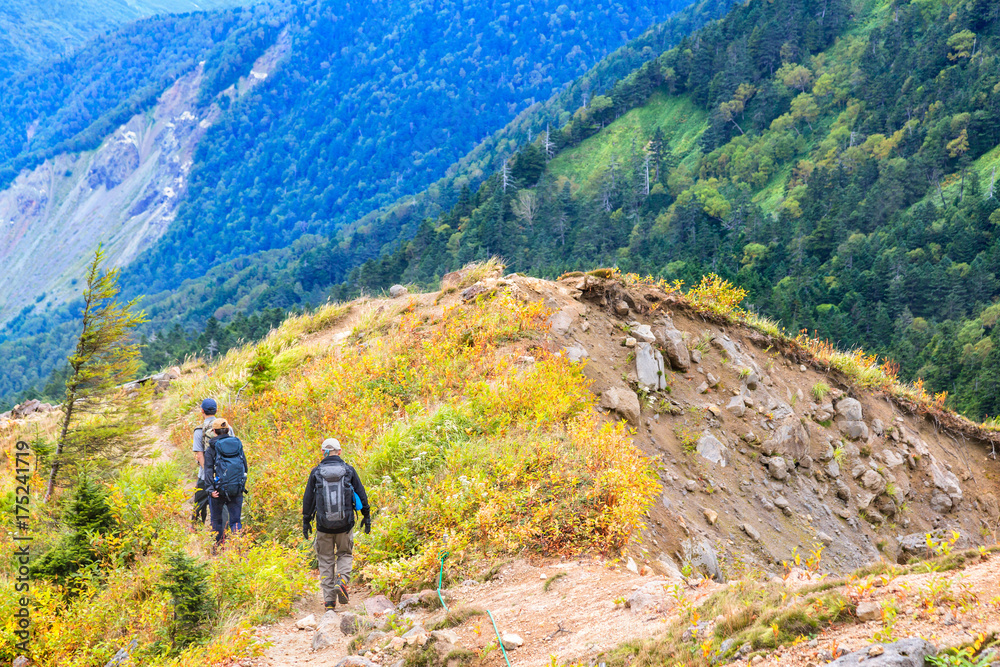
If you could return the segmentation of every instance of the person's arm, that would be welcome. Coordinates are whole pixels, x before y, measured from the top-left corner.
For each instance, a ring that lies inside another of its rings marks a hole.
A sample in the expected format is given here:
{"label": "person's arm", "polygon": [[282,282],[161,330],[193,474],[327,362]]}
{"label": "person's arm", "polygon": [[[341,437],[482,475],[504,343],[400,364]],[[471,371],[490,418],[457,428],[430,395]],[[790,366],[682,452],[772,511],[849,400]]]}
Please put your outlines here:
{"label": "person's arm", "polygon": [[365,488],[356,470],[351,468],[353,480],[352,484],[362,504],[361,512],[363,516],[362,527],[366,534],[370,533],[371,527],[371,519],[369,502]]}
{"label": "person's arm", "polygon": [[204,454],[204,470],[205,490],[210,493],[215,492],[215,475],[214,464],[215,462],[214,449],[210,447]]}
{"label": "person's arm", "polygon": [[204,468],[203,432],[201,427],[194,429],[193,445],[192,449],[196,462],[200,468]]}
{"label": "person's arm", "polygon": [[312,518],[315,513],[315,501],[312,481],[315,468],[310,473],[304,491],[302,505],[302,526],[304,539],[308,539],[310,535]]}

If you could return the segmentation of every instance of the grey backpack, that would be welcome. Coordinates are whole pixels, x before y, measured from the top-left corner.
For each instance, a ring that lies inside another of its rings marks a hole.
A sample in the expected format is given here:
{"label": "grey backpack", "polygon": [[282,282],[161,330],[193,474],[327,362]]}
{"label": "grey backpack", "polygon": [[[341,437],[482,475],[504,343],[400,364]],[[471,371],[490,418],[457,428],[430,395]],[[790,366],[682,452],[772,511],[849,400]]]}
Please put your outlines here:
{"label": "grey backpack", "polygon": [[341,462],[335,462],[320,465],[315,476],[315,494],[317,506],[317,528],[323,532],[332,533],[347,533],[353,526],[355,522],[354,510],[355,506],[353,486],[350,482],[349,466]]}

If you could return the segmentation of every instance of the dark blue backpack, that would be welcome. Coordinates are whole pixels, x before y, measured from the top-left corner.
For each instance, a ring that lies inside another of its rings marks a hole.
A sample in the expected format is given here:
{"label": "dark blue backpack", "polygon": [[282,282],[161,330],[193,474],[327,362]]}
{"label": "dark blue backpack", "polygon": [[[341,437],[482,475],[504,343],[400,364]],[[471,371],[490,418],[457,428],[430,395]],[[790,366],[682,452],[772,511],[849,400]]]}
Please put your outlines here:
{"label": "dark blue backpack", "polygon": [[226,502],[234,500],[243,493],[247,476],[247,472],[243,460],[243,449],[242,442],[236,437],[231,436],[217,439],[214,445],[215,451],[215,471],[214,486],[219,492],[221,499]]}

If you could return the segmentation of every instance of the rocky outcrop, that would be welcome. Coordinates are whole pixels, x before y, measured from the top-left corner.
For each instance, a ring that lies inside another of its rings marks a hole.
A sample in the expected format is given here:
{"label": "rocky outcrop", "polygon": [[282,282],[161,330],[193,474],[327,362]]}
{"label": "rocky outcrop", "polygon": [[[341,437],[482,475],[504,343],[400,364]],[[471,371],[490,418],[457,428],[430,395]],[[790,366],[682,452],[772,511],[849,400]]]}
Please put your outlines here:
{"label": "rocky outcrop", "polygon": [[922,638],[909,638],[888,644],[875,644],[837,659],[829,663],[830,667],[854,667],[862,665],[866,667],[923,667],[925,663],[925,657],[937,655],[937,649],[931,644]]}

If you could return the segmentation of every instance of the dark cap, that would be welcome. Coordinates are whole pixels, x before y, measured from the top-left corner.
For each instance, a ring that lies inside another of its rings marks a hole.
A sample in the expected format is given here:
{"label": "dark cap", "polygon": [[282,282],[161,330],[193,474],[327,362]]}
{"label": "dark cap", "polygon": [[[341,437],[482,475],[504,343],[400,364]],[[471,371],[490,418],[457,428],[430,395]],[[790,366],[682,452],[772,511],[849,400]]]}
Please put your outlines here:
{"label": "dark cap", "polygon": [[202,401],[201,406],[201,410],[207,415],[212,415],[216,414],[217,410],[217,402],[212,398],[207,398]]}

